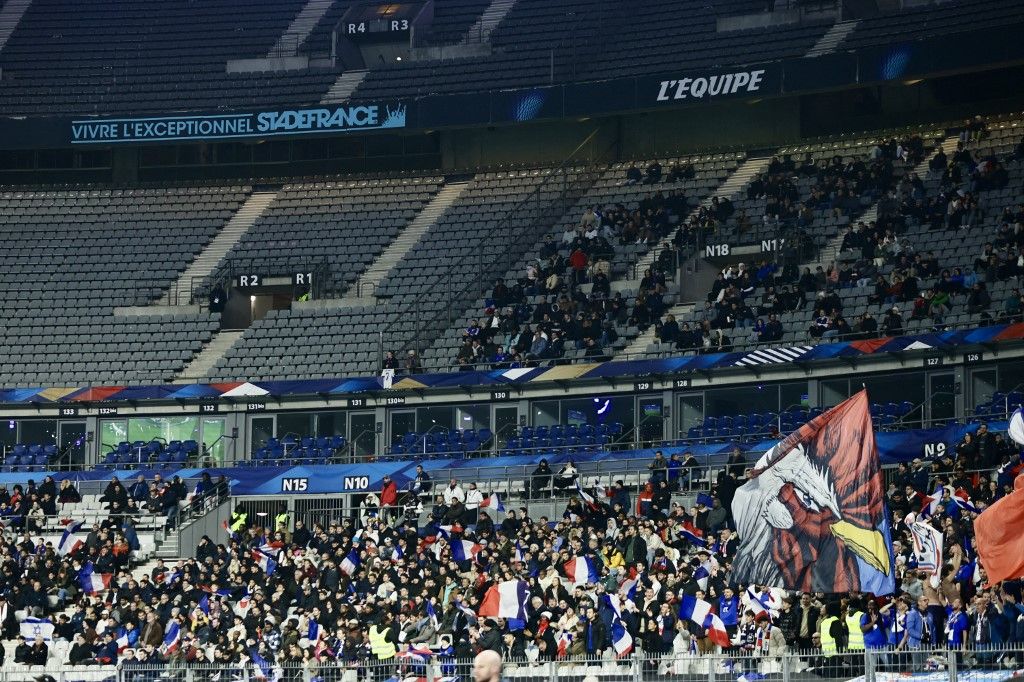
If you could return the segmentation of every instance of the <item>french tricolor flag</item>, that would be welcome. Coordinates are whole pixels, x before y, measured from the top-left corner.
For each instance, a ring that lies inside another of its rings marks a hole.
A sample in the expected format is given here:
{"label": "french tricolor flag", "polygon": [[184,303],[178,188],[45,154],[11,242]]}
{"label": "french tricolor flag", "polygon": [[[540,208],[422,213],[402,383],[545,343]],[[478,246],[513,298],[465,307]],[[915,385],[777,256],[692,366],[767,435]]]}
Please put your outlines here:
{"label": "french tricolor flag", "polygon": [[479,544],[474,543],[466,540],[456,540],[451,542],[452,557],[457,562],[463,562],[473,560],[483,547]]}
{"label": "french tricolor flag", "polygon": [[951,495],[952,499],[957,505],[961,509],[967,512],[978,514],[979,512],[970,499],[969,494],[962,488],[957,490]]}
{"label": "french tricolor flag", "polygon": [[682,537],[689,541],[692,544],[699,547],[706,547],[707,545],[703,532],[689,521],[684,521],[678,534]]}
{"label": "french tricolor flag", "polygon": [[358,551],[353,547],[342,561],[340,567],[341,570],[348,575],[351,576],[357,571],[360,565],[360,560]]}
{"label": "french tricolor flag", "polygon": [[76,534],[83,524],[83,521],[70,521],[67,525],[57,546],[57,551],[60,556],[65,556],[73,553],[79,549],[84,543]]}
{"label": "french tricolor flag", "polygon": [[317,642],[324,634],[322,629],[319,625],[316,620],[311,618],[308,623],[307,638],[310,642]]}
{"label": "french tricolor flag", "polygon": [[524,620],[527,618],[526,609],[530,594],[527,582],[518,580],[502,581],[490,587],[487,591],[478,610],[478,616],[483,617],[493,617]]}
{"label": "french tricolor flag", "polygon": [[581,585],[589,583],[597,583],[600,579],[600,575],[595,565],[593,560],[589,557],[584,556],[575,558],[563,564],[565,575],[577,585]]}
{"label": "french tricolor flag", "polygon": [[581,498],[591,509],[597,509],[597,504],[593,496],[586,492],[581,486],[579,481],[577,481],[576,486],[577,491]]}
{"label": "french tricolor flag", "polygon": [[633,648],[633,638],[619,618],[615,618],[612,623],[611,634],[612,644],[618,658],[622,658],[632,652]]}
{"label": "french tricolor flag", "polygon": [[497,493],[493,493],[482,500],[479,505],[480,508],[489,508],[494,509],[499,512],[504,512],[505,508],[500,499]]}
{"label": "french tricolor flag", "polygon": [[252,552],[252,558],[268,576],[272,575],[277,566],[276,560],[264,552],[258,549],[254,549]]}
{"label": "french tricolor flag", "polygon": [[943,492],[943,488],[939,487],[930,495],[925,495],[918,493],[918,498],[921,503],[921,514],[929,517],[935,515],[938,511]]}
{"label": "french tricolor flag", "polygon": [[679,614],[680,618],[688,620],[704,628],[707,632],[708,638],[721,647],[726,648],[730,647],[730,639],[724,624],[718,616],[712,612],[712,606],[707,602],[685,594],[681,599]]}
{"label": "french tricolor flag", "polygon": [[557,658],[565,658],[568,654],[569,648],[572,642],[573,638],[572,634],[567,631],[562,631],[557,640]]}
{"label": "french tricolor flag", "polygon": [[92,562],[87,562],[80,570],[78,576],[79,583],[86,594],[91,594],[108,590],[112,575],[95,573]]}
{"label": "french tricolor flag", "polygon": [[117,649],[119,653],[126,649],[130,644],[127,634],[122,632],[116,640]]}
{"label": "french tricolor flag", "polygon": [[749,586],[746,591],[747,604],[747,608],[753,612],[755,617],[761,613],[766,613],[771,619],[772,615],[771,611],[775,608],[774,600],[774,596],[770,593],[758,595],[753,586]]}
{"label": "french tricolor flag", "polygon": [[168,626],[163,643],[161,648],[163,652],[169,654],[174,652],[178,649],[180,642],[180,627],[176,621],[171,621]]}
{"label": "french tricolor flag", "polygon": [[525,553],[517,539],[514,550],[513,557],[513,561],[517,562],[521,562],[525,561]]}
{"label": "french tricolor flag", "polygon": [[707,591],[707,584],[710,574],[709,570],[705,564],[702,564],[695,569],[693,576],[698,585],[702,591]]}

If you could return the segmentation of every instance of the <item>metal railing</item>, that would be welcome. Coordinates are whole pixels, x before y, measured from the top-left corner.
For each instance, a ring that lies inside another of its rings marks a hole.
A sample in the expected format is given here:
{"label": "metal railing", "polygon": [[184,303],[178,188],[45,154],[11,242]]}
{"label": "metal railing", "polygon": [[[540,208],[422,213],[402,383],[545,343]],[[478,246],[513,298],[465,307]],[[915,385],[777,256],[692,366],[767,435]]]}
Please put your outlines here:
{"label": "metal railing", "polygon": [[[860,677],[867,682],[879,682],[920,675],[932,682],[971,680],[975,682],[997,682],[1019,676],[1024,652],[1018,643],[999,647],[870,649],[826,654],[819,648],[795,649],[783,644],[761,651],[739,647],[723,652],[703,638],[694,638],[693,653],[678,654],[642,652],[615,659],[611,650],[554,657],[554,652],[541,653],[532,642],[525,657],[506,659],[503,664],[503,678],[541,682],[580,677],[607,682],[653,682],[669,678],[694,680],[779,679],[851,679]],[[406,679],[472,679],[473,661],[443,654],[423,656],[406,653],[411,647],[404,643],[396,657],[385,659],[336,660],[328,653],[301,663],[289,661],[277,664],[258,657],[258,664],[246,657],[239,665],[187,662],[185,654],[176,654],[162,664],[123,658],[117,667],[117,682],[145,682],[161,679],[195,682],[228,678],[233,680],[278,679],[294,682],[312,682],[316,679],[365,680]],[[20,681],[25,673],[11,670],[0,673],[0,682]],[[451,653],[450,635],[445,635],[447,647],[434,649]],[[689,640],[689,634],[683,629],[683,637]]]}
{"label": "metal railing", "polygon": [[[756,341],[747,336],[742,342],[736,343],[736,336],[751,332],[752,326],[722,330],[729,342],[721,347],[715,345],[700,348],[676,349],[672,343],[660,343],[659,350],[630,352],[616,351],[613,346],[607,346],[599,356],[577,358],[572,356],[556,358],[546,357],[522,363],[522,366],[534,367],[612,361],[648,360],[731,352],[750,352],[772,348],[786,348],[798,344],[814,345],[888,337],[881,329],[874,333],[854,332],[815,339],[808,334],[807,338],[794,341]],[[453,363],[448,364],[432,362],[427,370],[431,372],[454,372],[467,367],[477,371],[507,368],[508,362],[489,361],[464,365]],[[973,330],[983,326],[976,323],[950,324],[935,324],[943,331]],[[953,351],[937,348],[929,351],[908,350],[903,352],[919,352],[923,355],[948,355]],[[931,332],[926,330],[912,331],[905,327],[897,337],[908,337]],[[695,322],[692,331],[699,330],[699,322]],[[957,346],[957,352],[967,346]]]}

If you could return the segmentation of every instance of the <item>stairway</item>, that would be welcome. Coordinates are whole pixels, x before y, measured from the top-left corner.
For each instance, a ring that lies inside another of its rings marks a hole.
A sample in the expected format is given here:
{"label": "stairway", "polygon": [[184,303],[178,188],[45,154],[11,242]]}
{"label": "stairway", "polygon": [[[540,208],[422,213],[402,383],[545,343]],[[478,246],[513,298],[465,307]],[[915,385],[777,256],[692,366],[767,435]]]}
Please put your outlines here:
{"label": "stairway", "polygon": [[[703,200],[700,206],[706,206],[710,205],[714,197],[725,198],[731,197],[746,186],[754,176],[765,171],[770,163],[770,157],[748,158],[736,168],[714,192]],[[646,270],[651,267],[662,250],[668,247],[675,233],[668,236],[657,245],[649,250],[637,261],[635,272],[638,278],[622,286],[636,290],[639,286],[639,279]],[[682,222],[696,216],[699,206],[690,213]]]}
{"label": "stairway", "polygon": [[267,59],[282,56],[291,56],[297,52],[299,47],[303,44],[319,21],[326,13],[332,5],[335,0],[308,0],[305,5],[295,17],[267,54]]}
{"label": "stairway", "polygon": [[816,57],[836,51],[844,40],[850,35],[859,23],[859,20],[848,20],[846,21],[838,21],[828,30],[804,56],[807,57]]}
{"label": "stairway", "polygon": [[[819,265],[826,269],[832,263],[837,261],[846,231],[842,231],[834,237],[821,249],[817,262],[809,263],[805,266],[810,268],[813,273]],[[937,153],[939,146],[948,158],[955,152],[960,136],[954,135],[944,139],[936,149],[911,171],[924,179],[930,171],[928,165]],[[867,225],[877,220],[878,214],[878,202],[870,206],[860,215],[854,218],[852,222],[861,222]]]}
{"label": "stairway", "polygon": [[349,99],[365,78],[368,72],[365,70],[353,70],[342,73],[321,100],[321,104],[338,103],[344,102]]}
{"label": "stairway", "polygon": [[199,382],[207,376],[209,372],[225,354],[243,335],[244,330],[222,330],[212,336],[212,340],[203,347],[171,382],[175,384],[189,384]]}
{"label": "stairway", "polygon": [[468,182],[446,184],[402,231],[364,272],[345,298],[350,299],[352,305],[359,305],[375,297],[378,288],[392,268],[405,257],[412,248],[462,194],[468,186]]}
{"label": "stairway", "polygon": [[193,285],[197,285],[210,275],[228,252],[252,226],[277,196],[277,190],[253,193],[215,237],[186,269],[157,305],[190,305],[192,297]]}
{"label": "stairway", "polygon": [[[648,329],[635,338],[631,343],[615,355],[620,359],[642,359],[641,355],[645,354],[649,345],[655,343],[657,339],[655,332],[655,326],[652,324]],[[694,310],[697,304],[692,302],[688,303],[678,304],[666,311],[666,315],[671,314],[677,317],[677,321],[681,317],[690,313]]]}
{"label": "stairway", "polygon": [[468,29],[462,40],[462,44],[484,43],[489,41],[490,35],[515,5],[516,0],[491,0],[489,5],[474,24]]}
{"label": "stairway", "polygon": [[31,4],[32,0],[6,0],[0,12],[0,51],[4,47],[16,28],[27,9]]}

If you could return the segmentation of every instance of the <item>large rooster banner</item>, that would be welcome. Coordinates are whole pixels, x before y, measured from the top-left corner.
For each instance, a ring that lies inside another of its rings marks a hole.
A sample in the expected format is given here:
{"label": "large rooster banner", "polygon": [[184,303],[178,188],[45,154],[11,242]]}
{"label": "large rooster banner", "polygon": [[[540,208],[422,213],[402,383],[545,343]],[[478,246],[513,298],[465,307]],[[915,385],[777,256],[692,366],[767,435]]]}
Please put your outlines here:
{"label": "large rooster banner", "polygon": [[766,453],[756,464],[748,481],[738,489],[731,507],[741,541],[732,567],[735,582],[779,587],[807,592],[869,592],[879,595],[893,593],[895,584],[890,532],[884,502],[884,485],[873,432],[866,389],[802,426]]}

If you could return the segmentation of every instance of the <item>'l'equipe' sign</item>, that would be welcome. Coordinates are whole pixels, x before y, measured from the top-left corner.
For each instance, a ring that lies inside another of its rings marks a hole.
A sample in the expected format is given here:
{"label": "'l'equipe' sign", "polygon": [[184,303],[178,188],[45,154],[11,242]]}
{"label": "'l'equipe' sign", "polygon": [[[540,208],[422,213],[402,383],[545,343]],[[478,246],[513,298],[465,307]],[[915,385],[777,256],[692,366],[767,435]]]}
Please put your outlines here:
{"label": "'l'equipe' sign", "polygon": [[661,101],[714,98],[726,95],[736,95],[761,92],[766,69],[757,69],[756,70],[732,72],[721,74],[662,80],[656,100]]}

